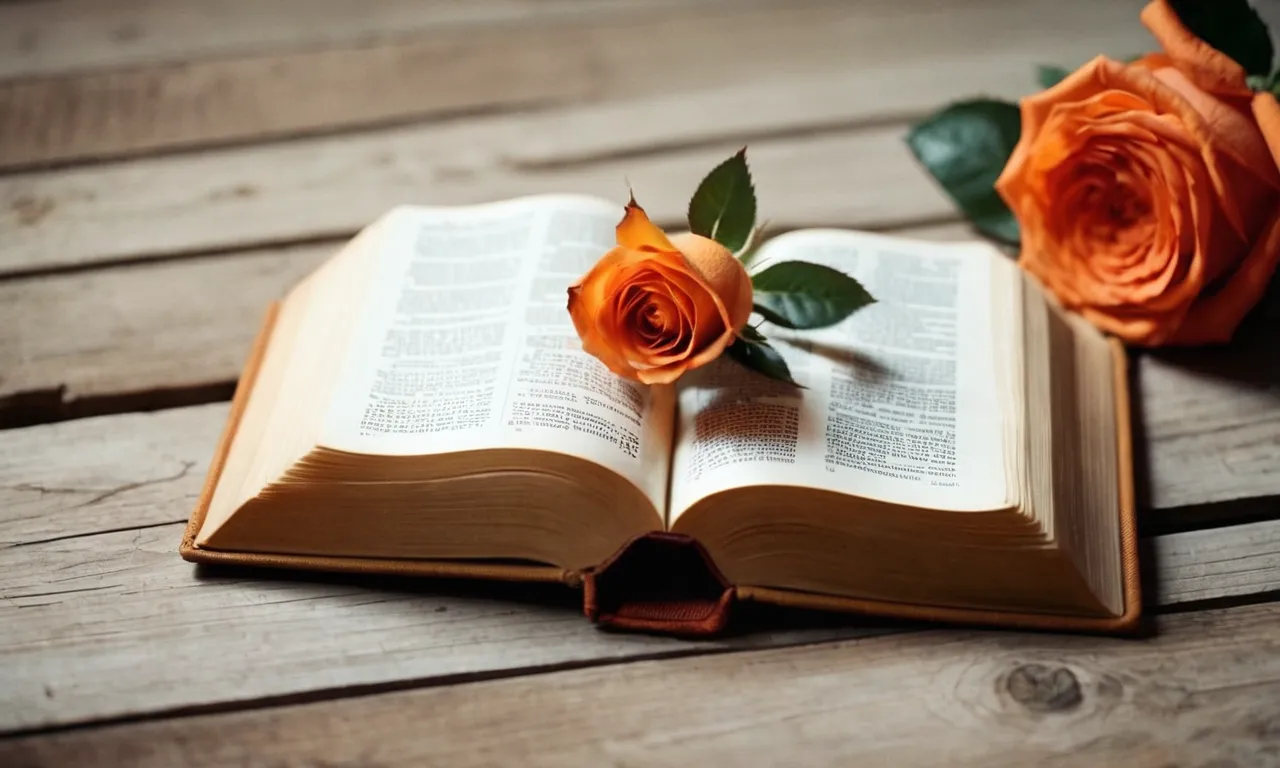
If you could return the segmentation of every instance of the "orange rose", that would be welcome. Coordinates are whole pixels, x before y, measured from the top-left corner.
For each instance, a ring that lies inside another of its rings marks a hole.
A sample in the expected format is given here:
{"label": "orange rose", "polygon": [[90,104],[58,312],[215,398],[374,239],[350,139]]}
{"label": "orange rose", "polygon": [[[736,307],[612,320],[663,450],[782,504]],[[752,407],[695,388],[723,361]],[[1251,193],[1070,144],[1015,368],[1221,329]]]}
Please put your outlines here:
{"label": "orange rose", "polygon": [[1251,96],[1241,67],[1188,32],[1163,0],[1146,7],[1142,18],[1168,51],[1125,65],[1099,56],[1054,87],[1022,101],[1022,135],[996,186],[1023,228],[1021,263],[1066,305],[1129,343],[1149,345],[1225,342],[1266,289],[1280,259],[1280,113],[1273,96]]}
{"label": "orange rose", "polygon": [[748,319],[752,308],[752,284],[742,264],[724,246],[699,235],[685,234],[669,239],[632,200],[616,230],[617,246],[608,252],[578,283],[568,289],[568,309],[585,350],[602,361],[615,374],[649,384],[671,383],[686,371],[703,365],[719,357]]}

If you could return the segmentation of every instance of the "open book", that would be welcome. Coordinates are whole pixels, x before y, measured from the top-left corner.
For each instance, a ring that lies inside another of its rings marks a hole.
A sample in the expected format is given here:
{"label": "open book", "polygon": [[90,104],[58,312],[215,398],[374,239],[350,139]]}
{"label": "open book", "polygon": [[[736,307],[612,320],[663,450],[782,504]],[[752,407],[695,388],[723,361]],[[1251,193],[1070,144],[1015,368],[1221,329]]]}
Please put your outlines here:
{"label": "open book", "polygon": [[[586,582],[589,614],[648,629],[717,627],[733,599],[956,621],[1104,631],[1131,628],[1139,612],[1124,357],[1120,347],[1056,306],[1007,259],[986,245],[926,243],[847,231],[807,229],[766,242],[755,263],[803,259],[838,268],[860,279],[879,301],[833,328],[797,334],[768,329],[804,390],[774,382],[723,359],[662,388],[620,380],[582,350],[565,308],[566,288],[612,246],[621,206],[590,197],[546,196],[464,208],[397,208],[378,220],[292,291],[272,313],[240,385],[227,428],[181,550],[188,560],[313,568]],[[695,541],[708,573],[689,575],[689,559],[670,548]]]}

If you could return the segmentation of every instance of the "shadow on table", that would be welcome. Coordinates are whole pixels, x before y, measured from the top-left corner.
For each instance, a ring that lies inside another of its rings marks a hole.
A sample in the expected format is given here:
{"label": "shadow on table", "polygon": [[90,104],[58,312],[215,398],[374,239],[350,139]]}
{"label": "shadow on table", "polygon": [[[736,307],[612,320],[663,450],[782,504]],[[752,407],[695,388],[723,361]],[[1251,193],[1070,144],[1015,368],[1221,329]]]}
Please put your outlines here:
{"label": "shadow on table", "polygon": [[[1203,386],[1205,403],[1217,398],[1214,407],[1229,415],[1232,399],[1240,399],[1240,410],[1268,410],[1272,401],[1275,409],[1259,416],[1280,418],[1280,309],[1276,309],[1274,318],[1250,318],[1230,344],[1215,347],[1130,350],[1130,382],[1135,483],[1142,535],[1150,535],[1273,518],[1277,512],[1274,499],[1234,499],[1163,510],[1152,516],[1152,484],[1150,446],[1172,422],[1191,417],[1184,409],[1193,403],[1186,393]],[[1168,387],[1171,379],[1182,392],[1173,393],[1168,402],[1150,401],[1153,394],[1160,398],[1162,385]]]}
{"label": "shadow on table", "polygon": [[[292,586],[301,591],[313,586],[348,587],[375,594],[437,598],[445,601],[429,610],[447,612],[451,601],[497,604],[515,610],[563,612],[565,616],[576,616],[586,625],[588,620],[582,614],[582,592],[563,585],[380,575],[323,573],[231,566],[198,565],[195,578],[210,582],[252,581],[287,590]],[[1015,631],[957,625],[945,625],[819,611],[741,601],[734,608],[733,618],[727,630],[709,639],[717,644],[736,640],[743,647],[762,646],[861,638],[926,630],[953,630],[980,629],[1014,635]],[[1141,637],[1152,633],[1149,625],[1136,636]],[[600,629],[603,634],[614,630]]]}
{"label": "shadow on table", "polygon": [[[1140,557],[1143,595],[1152,613],[1159,588],[1156,571],[1156,537],[1160,535],[1276,519],[1280,508],[1274,496],[1245,497],[1191,504],[1174,508],[1153,509],[1151,446],[1170,430],[1188,429],[1186,436],[1198,434],[1179,423],[1193,424],[1194,414],[1186,412],[1198,404],[1187,394],[1203,387],[1201,406],[1220,409],[1224,427],[1270,418],[1280,419],[1280,295],[1245,321],[1230,344],[1211,347],[1131,350],[1130,382],[1135,485],[1139,513]],[[1186,603],[1160,608],[1160,613],[1219,608],[1258,601],[1259,594]],[[1187,392],[1170,392],[1169,403],[1164,403],[1162,385],[1171,389],[1175,386]],[[1232,414],[1233,401],[1238,400],[1239,414]],[[1205,461],[1215,461],[1220,457],[1205,455]],[[1215,430],[1206,424],[1205,434]]]}
{"label": "shadow on table", "polygon": [[[295,587],[300,594],[314,587],[348,588],[391,596],[438,598],[445,601],[431,610],[444,613],[450,609],[446,601],[464,601],[479,604],[505,604],[514,609],[549,610],[579,617],[585,625],[589,620],[582,614],[583,595],[581,590],[558,584],[367,574],[352,574],[281,570],[265,568],[200,564],[195,567],[195,578],[208,583],[252,581],[287,591]],[[715,636],[717,640],[756,635],[826,630],[855,637],[901,631],[927,626],[922,624],[745,602],[734,605],[733,619],[726,633]]]}

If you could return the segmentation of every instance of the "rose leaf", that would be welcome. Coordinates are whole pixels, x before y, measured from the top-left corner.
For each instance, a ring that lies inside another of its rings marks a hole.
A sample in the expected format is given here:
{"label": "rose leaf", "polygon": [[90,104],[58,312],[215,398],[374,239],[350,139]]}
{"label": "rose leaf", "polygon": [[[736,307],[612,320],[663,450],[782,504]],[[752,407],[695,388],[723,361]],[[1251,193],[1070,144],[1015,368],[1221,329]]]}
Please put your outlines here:
{"label": "rose leaf", "polygon": [[875,302],[869,292],[855,279],[837,270],[822,265],[799,261],[788,261],[775,264],[752,276],[754,309],[767,320],[782,327],[793,329],[810,329],[831,326],[844,320],[854,312]]}
{"label": "rose leaf", "polygon": [[1036,75],[1037,81],[1041,88],[1047,89],[1052,87],[1060,82],[1067,77],[1070,72],[1066,68],[1054,65],[1046,65],[1042,64],[1037,66]]}
{"label": "rose leaf", "polygon": [[1241,65],[1249,75],[1267,76],[1271,70],[1274,51],[1267,26],[1247,0],[1170,0],[1170,5],[1186,28],[1205,42]]}
{"label": "rose leaf", "polygon": [[728,354],[735,360],[744,366],[770,378],[802,388],[793,378],[786,362],[780,353],[761,337],[757,340],[750,340],[739,336],[727,350]]}
{"label": "rose leaf", "polygon": [[739,152],[713,169],[701,182],[690,201],[688,209],[688,221],[691,232],[715,240],[733,252],[739,251],[747,242],[755,222],[756,210],[756,199],[746,158],[746,146]]}
{"label": "rose leaf", "polygon": [[1013,151],[1021,132],[1020,112],[1017,105],[1002,101],[979,99],[950,105],[912,128],[907,137],[907,142],[918,160],[938,182],[981,233],[1002,241],[1015,244],[1019,241],[1018,222],[995,190],[994,184]]}

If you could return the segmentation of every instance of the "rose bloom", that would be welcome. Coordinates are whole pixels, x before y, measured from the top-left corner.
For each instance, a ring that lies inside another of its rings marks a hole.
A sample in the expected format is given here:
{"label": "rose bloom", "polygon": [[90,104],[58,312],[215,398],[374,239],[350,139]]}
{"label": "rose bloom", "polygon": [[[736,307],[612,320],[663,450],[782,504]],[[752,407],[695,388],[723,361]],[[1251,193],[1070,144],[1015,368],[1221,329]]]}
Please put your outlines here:
{"label": "rose bloom", "polygon": [[1141,17],[1165,50],[1127,65],[1100,56],[1053,87],[1021,102],[1022,136],[995,186],[1020,222],[1022,234],[1021,264],[1065,304],[1098,326],[1133,344],[1146,345],[1224,343],[1265,291],[1280,258],[1280,111],[1273,95],[1250,93],[1241,66],[1191,34],[1164,0],[1146,6]]}
{"label": "rose bloom", "polygon": [[734,339],[748,319],[752,308],[752,282],[739,260],[722,245],[699,235],[683,234],[668,238],[632,199],[616,231],[617,244],[579,282],[568,289],[568,310],[585,349],[618,375],[649,384],[671,383],[685,372],[715,360]]}

